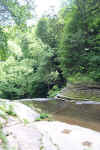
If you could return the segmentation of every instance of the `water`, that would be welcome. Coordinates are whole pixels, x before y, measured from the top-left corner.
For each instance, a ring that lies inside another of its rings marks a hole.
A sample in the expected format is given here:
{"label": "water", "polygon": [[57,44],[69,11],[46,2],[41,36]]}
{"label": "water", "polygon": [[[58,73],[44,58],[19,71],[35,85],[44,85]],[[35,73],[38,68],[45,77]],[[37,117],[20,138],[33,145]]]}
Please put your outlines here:
{"label": "water", "polygon": [[52,114],[54,120],[65,122],[70,124],[77,125],[88,128],[93,129],[97,131],[100,131],[100,103],[92,102],[93,101],[73,102],[57,100],[53,100],[51,101],[40,101],[42,102],[36,101],[25,101],[24,103],[30,106],[30,107],[34,107],[39,109],[43,112],[50,114]]}

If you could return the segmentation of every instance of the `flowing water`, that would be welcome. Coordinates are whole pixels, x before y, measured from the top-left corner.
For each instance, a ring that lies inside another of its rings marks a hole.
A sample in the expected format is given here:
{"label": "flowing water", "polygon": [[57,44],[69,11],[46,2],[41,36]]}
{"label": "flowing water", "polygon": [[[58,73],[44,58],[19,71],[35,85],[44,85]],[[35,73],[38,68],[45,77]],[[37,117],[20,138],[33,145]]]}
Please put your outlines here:
{"label": "flowing water", "polygon": [[93,129],[97,131],[100,131],[100,103],[98,103],[90,101],[76,102],[74,100],[74,102],[58,100],[51,100],[49,101],[25,101],[24,103],[32,107],[32,106],[39,109],[37,110],[41,110],[41,111],[52,115],[54,120],[65,122],[70,124],[82,126],[88,128]]}

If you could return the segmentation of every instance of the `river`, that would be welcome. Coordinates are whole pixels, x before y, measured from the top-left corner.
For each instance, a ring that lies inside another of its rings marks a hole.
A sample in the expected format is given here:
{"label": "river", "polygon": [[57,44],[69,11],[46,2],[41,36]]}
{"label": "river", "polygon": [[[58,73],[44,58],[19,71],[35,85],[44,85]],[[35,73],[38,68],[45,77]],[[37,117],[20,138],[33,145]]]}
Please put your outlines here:
{"label": "river", "polygon": [[38,108],[36,109],[41,110],[42,113],[47,113],[52,115],[54,120],[65,122],[70,124],[77,125],[88,128],[95,130],[100,132],[100,104],[99,102],[85,101],[71,101],[73,102],[68,101],[64,101],[57,99],[59,100],[51,100],[51,99],[47,101],[38,101],[38,99],[35,100],[37,101],[30,101],[26,100],[22,103],[29,105],[27,106]]}

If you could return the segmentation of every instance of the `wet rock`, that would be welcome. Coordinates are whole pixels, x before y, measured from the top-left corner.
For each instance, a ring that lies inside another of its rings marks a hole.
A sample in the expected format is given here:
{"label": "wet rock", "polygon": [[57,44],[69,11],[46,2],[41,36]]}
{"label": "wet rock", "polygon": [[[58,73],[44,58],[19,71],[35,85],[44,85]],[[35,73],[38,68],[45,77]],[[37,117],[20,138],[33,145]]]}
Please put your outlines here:
{"label": "wet rock", "polygon": [[65,134],[70,134],[71,132],[71,130],[67,129],[65,129],[61,132]]}
{"label": "wet rock", "polygon": [[92,144],[91,142],[87,141],[86,141],[82,143],[85,147],[86,146],[90,147]]}

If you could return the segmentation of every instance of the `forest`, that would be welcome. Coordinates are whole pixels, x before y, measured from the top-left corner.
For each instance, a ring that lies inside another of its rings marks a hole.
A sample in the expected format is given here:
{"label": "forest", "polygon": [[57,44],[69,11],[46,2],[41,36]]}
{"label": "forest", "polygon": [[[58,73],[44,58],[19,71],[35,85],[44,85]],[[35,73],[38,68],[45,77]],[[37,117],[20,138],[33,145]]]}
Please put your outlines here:
{"label": "forest", "polygon": [[[35,11],[33,16],[30,10],[35,10],[35,5],[27,0],[26,1],[26,5],[20,5],[17,0],[1,0],[0,3],[0,98],[9,99],[14,99],[46,97],[54,97],[61,89],[65,87],[68,82],[77,83],[89,83],[93,84],[95,83],[100,84],[100,0],[74,0],[64,1],[62,6],[57,14],[51,9],[51,13],[45,13],[36,23],[31,26],[26,25],[27,19],[31,18],[35,19]],[[8,13],[6,15],[11,15],[11,22],[15,22],[9,24],[8,17],[4,17],[4,13]]]}

